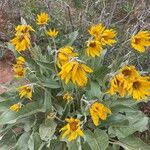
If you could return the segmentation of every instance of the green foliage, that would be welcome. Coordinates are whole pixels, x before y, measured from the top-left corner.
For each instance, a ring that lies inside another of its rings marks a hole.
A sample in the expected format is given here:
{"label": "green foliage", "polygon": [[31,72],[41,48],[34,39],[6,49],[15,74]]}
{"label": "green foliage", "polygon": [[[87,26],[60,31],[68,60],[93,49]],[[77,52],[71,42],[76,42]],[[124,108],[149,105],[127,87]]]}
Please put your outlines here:
{"label": "green foliage", "polygon": [[87,142],[89,145],[91,149],[92,150],[105,150],[108,146],[109,145],[108,136],[106,132],[106,131],[98,129],[95,129],[94,132],[92,132],[89,130],[85,131],[86,138]]}
{"label": "green foliage", "polygon": [[[86,150],[119,150],[121,147],[125,150],[135,150],[140,149],[145,150],[149,150],[150,148],[147,144],[134,136],[134,133],[138,131],[142,132],[148,129],[149,118],[138,109],[138,103],[128,96],[121,98],[117,94],[112,96],[107,93],[110,80],[120,67],[128,63],[133,65],[133,58],[137,55],[133,52],[126,52],[124,56],[124,51],[129,45],[123,46],[124,39],[119,43],[115,44],[113,48],[107,47],[106,46],[99,58],[87,58],[83,49],[85,49],[85,40],[87,40],[87,36],[84,30],[80,32],[80,28],[70,33],[66,33],[63,28],[66,28],[62,25],[62,34],[60,30],[60,38],[53,39],[53,40],[46,36],[44,29],[36,26],[33,22],[35,19],[35,14],[39,12],[39,8],[34,7],[37,1],[27,0],[31,4],[24,8],[28,15],[24,18],[32,23],[36,30],[37,35],[36,40],[32,42],[33,47],[31,49],[30,54],[22,53],[26,60],[27,74],[24,80],[19,80],[19,86],[28,83],[33,87],[33,100],[31,101],[26,98],[21,99],[18,95],[19,91],[15,88],[8,90],[8,92],[0,96],[0,150],[14,149],[15,150]],[[57,55],[56,51],[61,47],[67,46],[65,45],[73,46],[80,54],[79,58],[85,63],[92,68],[94,72],[88,76],[88,83],[86,87],[82,88],[76,86],[71,83],[67,85],[57,76],[60,69],[57,65],[56,56]],[[69,117],[79,118],[81,121],[81,127],[84,133],[84,136],[70,142],[65,139],[61,139],[61,135],[59,131],[66,124],[64,120]],[[89,107],[94,100],[101,102],[106,106],[111,109],[112,113],[106,120],[101,120],[97,128],[93,123],[89,111]],[[9,109],[9,107],[16,103],[22,102],[23,106],[18,112],[14,112]],[[67,102],[63,100],[63,96],[68,90],[73,96],[73,101]],[[105,6],[105,1],[94,1],[94,3],[89,10],[95,8]],[[81,1],[75,0],[73,3],[77,9],[79,11],[85,7]],[[47,27],[61,26],[61,22],[58,26],[57,24],[59,21],[56,16],[52,16],[53,20],[51,24]],[[129,2],[124,7],[125,12],[131,12],[133,8]],[[11,44],[7,44],[8,48],[13,51],[16,57],[20,55]],[[44,5],[40,10],[47,10],[48,8]],[[92,18],[94,15],[94,11],[87,17]],[[109,58],[109,53],[113,53],[113,57]],[[58,5],[56,10],[60,10]],[[128,34],[124,36],[130,37]],[[81,38],[81,32],[83,35]],[[17,129],[21,132],[15,130]]]}

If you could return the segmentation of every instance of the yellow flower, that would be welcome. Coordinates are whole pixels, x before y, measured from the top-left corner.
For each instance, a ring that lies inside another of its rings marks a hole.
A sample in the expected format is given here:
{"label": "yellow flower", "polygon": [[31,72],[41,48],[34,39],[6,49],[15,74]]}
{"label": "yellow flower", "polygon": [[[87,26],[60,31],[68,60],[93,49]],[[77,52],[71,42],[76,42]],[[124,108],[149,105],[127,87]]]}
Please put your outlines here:
{"label": "yellow flower", "polygon": [[71,61],[66,64],[62,66],[61,70],[58,75],[60,76],[62,80],[65,80],[65,82],[67,85],[70,80],[73,82],[73,84],[77,85],[81,87],[85,86],[87,83],[87,74],[85,73],[89,73],[93,72],[93,70],[84,64],[79,62],[75,60],[73,60]]}
{"label": "yellow flower", "polygon": [[96,102],[92,104],[89,109],[90,109],[90,114],[92,119],[95,126],[98,126],[99,123],[99,119],[104,120],[106,120],[107,116],[107,114],[111,114],[111,110],[103,105],[102,103]]}
{"label": "yellow flower", "polygon": [[78,53],[74,52],[74,51],[73,47],[69,46],[67,46],[63,48],[60,48],[58,51],[57,61],[57,65],[61,68],[64,64],[68,63],[71,58],[78,56]]}
{"label": "yellow flower", "polygon": [[13,66],[13,70],[15,73],[15,77],[19,78],[20,77],[24,77],[26,73],[26,70],[23,66],[15,64]]}
{"label": "yellow flower", "polygon": [[25,51],[26,49],[30,49],[31,44],[30,41],[30,36],[29,31],[36,31],[29,25],[18,25],[16,28],[16,33],[14,38],[10,41],[15,47],[17,51],[22,52],[20,51]]}
{"label": "yellow flower", "polygon": [[18,25],[15,29],[17,33],[21,32],[22,33],[28,33],[30,31],[36,31],[29,25]]}
{"label": "yellow flower", "polygon": [[70,119],[68,118],[65,119],[66,122],[68,122],[67,125],[60,129],[59,132],[63,131],[65,133],[62,134],[62,138],[68,137],[67,138],[67,139],[69,142],[73,140],[74,140],[79,136],[83,137],[84,135],[84,134],[80,127],[80,120],[79,119],[75,119],[71,117]]}
{"label": "yellow flower", "polygon": [[114,95],[116,93],[117,93],[122,97],[124,97],[127,93],[127,92],[130,87],[132,83],[127,81],[122,74],[118,74],[116,75],[115,75],[111,81],[111,86],[108,92],[109,94]]}
{"label": "yellow flower", "polygon": [[99,24],[95,25],[91,26],[91,27],[88,31],[90,34],[91,35],[97,39],[99,39],[100,34],[105,30],[105,28],[102,24]]}
{"label": "yellow flower", "polygon": [[16,103],[18,104],[15,104],[11,106],[10,105],[10,110],[17,112],[21,109],[22,105],[21,103]]}
{"label": "yellow flower", "polygon": [[19,65],[24,65],[25,63],[25,58],[21,56],[17,57],[19,58],[16,58],[16,64]]}
{"label": "yellow flower", "polygon": [[21,98],[25,96],[31,100],[32,100],[32,90],[30,86],[26,85],[25,85],[23,86],[22,86],[18,88],[19,92],[20,99]]}
{"label": "yellow flower", "polygon": [[140,75],[134,66],[129,66],[127,65],[123,67],[119,70],[119,74],[120,72],[124,77],[124,78],[130,82],[131,81],[135,78],[140,76]]}
{"label": "yellow flower", "polygon": [[68,92],[64,94],[63,99],[68,102],[69,102],[73,100],[73,96],[72,98],[71,94],[69,94]]}
{"label": "yellow flower", "polygon": [[92,57],[99,56],[100,55],[102,50],[101,43],[99,41],[95,40],[92,40],[88,42],[87,45],[86,51],[87,55]]}
{"label": "yellow flower", "polygon": [[112,44],[116,43],[116,40],[114,39],[116,36],[116,32],[112,29],[106,29],[106,27],[101,24],[98,24],[93,26],[89,29],[91,30],[88,30],[91,35],[103,45],[107,45],[112,46]]}
{"label": "yellow flower", "polygon": [[134,49],[140,52],[144,52],[145,51],[145,47],[146,47],[150,46],[150,32],[148,31],[142,31],[138,32],[135,36],[134,34],[131,38],[131,44]]}
{"label": "yellow flower", "polygon": [[25,59],[21,56],[16,59],[16,64],[13,64],[13,70],[15,73],[15,77],[19,78],[17,77],[23,77],[25,75],[26,71],[25,67],[24,69]]}
{"label": "yellow flower", "polygon": [[38,25],[45,25],[48,21],[49,17],[47,13],[41,12],[43,13],[38,14],[36,20]]}
{"label": "yellow flower", "polygon": [[55,29],[51,30],[53,29],[49,29],[49,31],[47,31],[47,33],[51,38],[55,38],[58,34],[58,31]]}
{"label": "yellow flower", "polygon": [[107,45],[112,46],[112,44],[116,43],[116,40],[114,39],[116,36],[116,32],[112,29],[108,29],[104,30],[104,31],[100,36],[100,40],[102,45]]}
{"label": "yellow flower", "polygon": [[150,95],[150,81],[146,80],[149,78],[144,77],[140,77],[135,79],[134,79],[132,83],[132,85],[129,90],[129,94],[132,95],[133,99],[137,100],[146,99],[148,95],[149,97]]}
{"label": "yellow flower", "polygon": [[18,52],[25,51],[26,49],[30,49],[31,43],[30,42],[30,38],[29,34],[19,33],[21,34],[18,34],[15,38],[10,41],[15,47]]}

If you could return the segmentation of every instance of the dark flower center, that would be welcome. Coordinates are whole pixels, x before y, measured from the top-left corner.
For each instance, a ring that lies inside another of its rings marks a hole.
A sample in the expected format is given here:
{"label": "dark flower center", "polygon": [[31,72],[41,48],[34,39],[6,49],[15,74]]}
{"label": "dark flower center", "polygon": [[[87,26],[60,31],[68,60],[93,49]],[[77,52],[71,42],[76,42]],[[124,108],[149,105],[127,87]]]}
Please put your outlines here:
{"label": "dark flower center", "polygon": [[23,71],[19,71],[21,72],[18,72],[18,76],[23,76]]}
{"label": "dark flower center", "polygon": [[32,92],[30,91],[32,90],[28,87],[26,87],[25,91],[28,93]]}
{"label": "dark flower center", "polygon": [[141,40],[140,38],[135,37],[135,44],[139,44]]}
{"label": "dark flower center", "polygon": [[125,69],[127,70],[123,70],[122,73],[125,77],[127,77],[131,76],[131,70]]}
{"label": "dark flower center", "polygon": [[88,45],[91,47],[95,47],[96,45],[96,43],[94,42],[92,42]]}
{"label": "dark flower center", "polygon": [[24,35],[22,34],[20,34],[18,40],[19,38],[19,42],[23,41],[24,39]]}
{"label": "dark flower center", "polygon": [[70,124],[69,122],[70,128],[72,131],[76,131],[78,127],[77,125],[79,124],[76,122],[71,122]]}
{"label": "dark flower center", "polygon": [[139,81],[135,81],[133,84],[133,88],[135,89],[139,89],[141,85]]}

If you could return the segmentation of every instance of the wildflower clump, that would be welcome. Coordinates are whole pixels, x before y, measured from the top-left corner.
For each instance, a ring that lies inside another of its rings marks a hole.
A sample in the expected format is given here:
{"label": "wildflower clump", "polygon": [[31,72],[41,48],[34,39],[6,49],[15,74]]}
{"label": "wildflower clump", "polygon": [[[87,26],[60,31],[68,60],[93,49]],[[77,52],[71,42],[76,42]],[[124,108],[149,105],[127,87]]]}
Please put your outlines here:
{"label": "wildflower clump", "polygon": [[103,49],[103,45],[104,46],[108,45],[111,46],[115,43],[117,42],[115,38],[116,36],[116,31],[112,29],[108,29],[102,24],[99,24],[95,25],[91,26],[91,27],[88,31],[91,36],[92,36],[92,40],[88,41],[87,44],[86,52],[88,56],[95,57],[100,55]]}
{"label": "wildflower clump", "polygon": [[122,97],[126,96],[128,93],[128,95],[132,95],[133,99],[137,100],[146,99],[148,95],[149,97],[150,95],[150,80],[149,82],[148,78],[141,76],[139,72],[138,72],[134,66],[125,66],[121,68],[116,75],[112,78],[111,82],[111,86],[109,90],[109,93],[112,95],[116,93],[117,93]]}
{"label": "wildflower clump", "polygon": [[[148,100],[150,93],[150,79],[148,71],[142,67],[135,61],[143,56],[139,57],[140,53],[136,53],[131,49],[130,44],[135,49],[142,52],[149,46],[149,31],[141,31],[135,35],[131,35],[129,30],[125,34],[127,39],[120,40],[120,34],[123,34],[115,24],[111,25],[117,30],[115,30],[101,23],[89,27],[87,34],[89,33],[91,37],[87,37],[85,33],[81,36],[82,31],[78,30],[70,33],[69,29],[64,31],[60,21],[54,17],[50,18],[47,12],[36,14],[36,18],[32,19],[32,26],[24,23],[17,26],[15,36],[10,42],[9,47],[14,53],[16,60],[12,67],[16,78],[10,86],[4,85],[8,89],[6,93],[1,96],[0,105],[0,126],[2,126],[1,136],[3,147],[7,149],[8,140],[5,144],[5,139],[11,135],[13,137],[9,149],[19,149],[23,147],[26,149],[62,149],[66,150],[75,149],[103,150],[116,148],[117,143],[117,149],[125,148],[128,149],[138,149],[131,146],[128,148],[128,139],[134,139],[134,133],[138,131],[143,131],[147,130],[149,120],[147,116],[140,111],[138,107],[137,101]],[[15,128],[21,129],[21,133],[16,133]],[[31,43],[31,34],[36,37]],[[14,47],[10,46],[11,43]]]}
{"label": "wildflower clump", "polygon": [[19,25],[16,27],[16,31],[15,38],[14,38],[10,41],[15,47],[18,52],[21,52],[27,50],[25,49],[30,49],[31,45],[30,38],[30,34],[31,30],[33,32],[34,30],[31,26],[27,25]]}

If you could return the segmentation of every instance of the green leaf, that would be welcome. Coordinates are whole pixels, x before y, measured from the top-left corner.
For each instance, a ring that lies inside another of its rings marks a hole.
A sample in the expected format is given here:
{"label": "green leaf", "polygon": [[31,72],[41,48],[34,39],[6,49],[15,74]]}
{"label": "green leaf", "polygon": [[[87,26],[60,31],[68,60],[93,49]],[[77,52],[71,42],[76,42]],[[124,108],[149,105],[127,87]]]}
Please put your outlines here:
{"label": "green leaf", "polygon": [[87,93],[88,97],[92,98],[97,97],[95,98],[100,98],[101,96],[101,90],[99,84],[96,82],[91,81],[90,86],[91,87],[89,91],[87,91]]}
{"label": "green leaf", "polygon": [[51,96],[51,92],[46,90],[45,91],[44,100],[44,104],[43,108],[47,111],[48,109],[48,111],[52,110],[52,105]]}
{"label": "green leaf", "polygon": [[10,110],[8,111],[3,112],[0,117],[0,125],[9,124],[15,123],[18,119],[29,116],[38,112],[44,112],[44,111],[39,104],[39,103],[37,100],[36,102],[32,102],[22,107],[19,112],[14,112]]}
{"label": "green leaf", "polygon": [[70,45],[71,46],[74,42],[76,39],[78,35],[78,31],[75,31],[71,33],[68,35],[68,37],[65,42],[64,45]]}
{"label": "green leaf", "polygon": [[91,149],[88,143],[87,142],[83,142],[85,143],[82,143],[82,149],[85,150],[91,150]]}
{"label": "green leaf", "polygon": [[0,150],[10,150],[8,146],[6,145],[2,145],[1,147],[0,145]]}
{"label": "green leaf", "polygon": [[49,121],[48,125],[45,125],[45,123],[41,124],[39,128],[39,133],[42,140],[46,141],[50,140],[53,136],[54,135],[57,124],[52,120],[49,120]]}
{"label": "green leaf", "polygon": [[0,150],[1,150],[1,147],[6,147],[7,144],[7,148],[4,150],[10,149],[10,147],[12,147],[16,142],[16,136],[12,130],[8,130],[6,134],[5,132],[4,134],[0,136]]}
{"label": "green leaf", "polygon": [[94,132],[94,133],[89,130],[87,130],[85,131],[85,135],[87,142],[91,148],[91,150],[105,150],[108,146],[109,142],[108,140],[108,136],[104,130],[96,129]]}
{"label": "green leaf", "polygon": [[134,111],[136,112],[132,112],[128,114],[128,112],[125,116],[124,114],[124,118],[126,118],[129,122],[129,124],[119,125],[120,124],[113,125],[109,127],[108,132],[109,134],[113,134],[120,138],[124,138],[132,134],[137,131],[140,131],[141,132],[146,130],[147,128],[149,118],[147,117],[139,111]]}
{"label": "green leaf", "polygon": [[127,137],[123,139],[124,138],[119,139],[121,143],[122,142],[123,143],[125,147],[124,146],[125,150],[150,150],[150,146],[145,143],[140,139],[132,135],[128,137]]}
{"label": "green leaf", "polygon": [[53,79],[46,79],[42,81],[42,85],[45,87],[52,89],[56,89],[60,88],[60,86],[59,82]]}
{"label": "green leaf", "polygon": [[4,100],[0,102],[0,111],[2,112],[10,109],[8,108],[15,103],[17,103],[19,101],[17,96],[12,96],[12,97],[8,99],[4,99]]}
{"label": "green leaf", "polygon": [[108,145],[110,146],[105,150],[120,150],[120,145],[114,145],[116,144],[112,145]]}
{"label": "green leaf", "polygon": [[50,70],[50,71],[54,72],[55,69],[54,68],[53,64],[48,62],[43,62],[39,60],[35,60],[35,61],[41,68]]}
{"label": "green leaf", "polygon": [[38,133],[36,131],[35,133],[33,132],[30,136],[28,143],[29,150],[36,150],[40,147],[41,143],[42,142]]}
{"label": "green leaf", "polygon": [[50,141],[49,150],[66,150],[67,149],[66,146],[67,148],[66,142],[63,142],[58,139],[60,138],[55,138],[57,139],[53,139]]}
{"label": "green leaf", "polygon": [[[119,109],[120,105],[131,107],[130,108],[137,105],[137,102],[132,100],[133,99],[129,99],[125,98],[127,99],[123,98],[116,98],[118,99],[111,104],[112,109],[114,107],[115,110],[118,106]],[[120,108],[120,110],[121,110],[121,109]]]}
{"label": "green leaf", "polygon": [[102,79],[107,75],[105,74],[109,73],[110,69],[105,66],[100,67],[96,66],[98,67],[93,73],[94,78],[96,78],[100,80],[104,80]]}
{"label": "green leaf", "polygon": [[22,134],[18,140],[14,148],[14,150],[28,150],[28,143],[27,145],[30,135],[28,132],[26,132]]}
{"label": "green leaf", "polygon": [[108,127],[111,126],[118,126],[116,127],[124,126],[122,127],[127,126],[129,125],[129,121],[126,117],[126,116],[120,113],[114,113],[113,111],[112,115],[107,118],[108,119],[103,122],[103,120],[100,125],[101,126],[103,127],[104,125],[105,127],[108,126]]}
{"label": "green leaf", "polygon": [[67,142],[67,144],[68,150],[79,150],[79,144],[78,146],[79,142],[78,144],[76,140],[75,141],[69,142]]}

